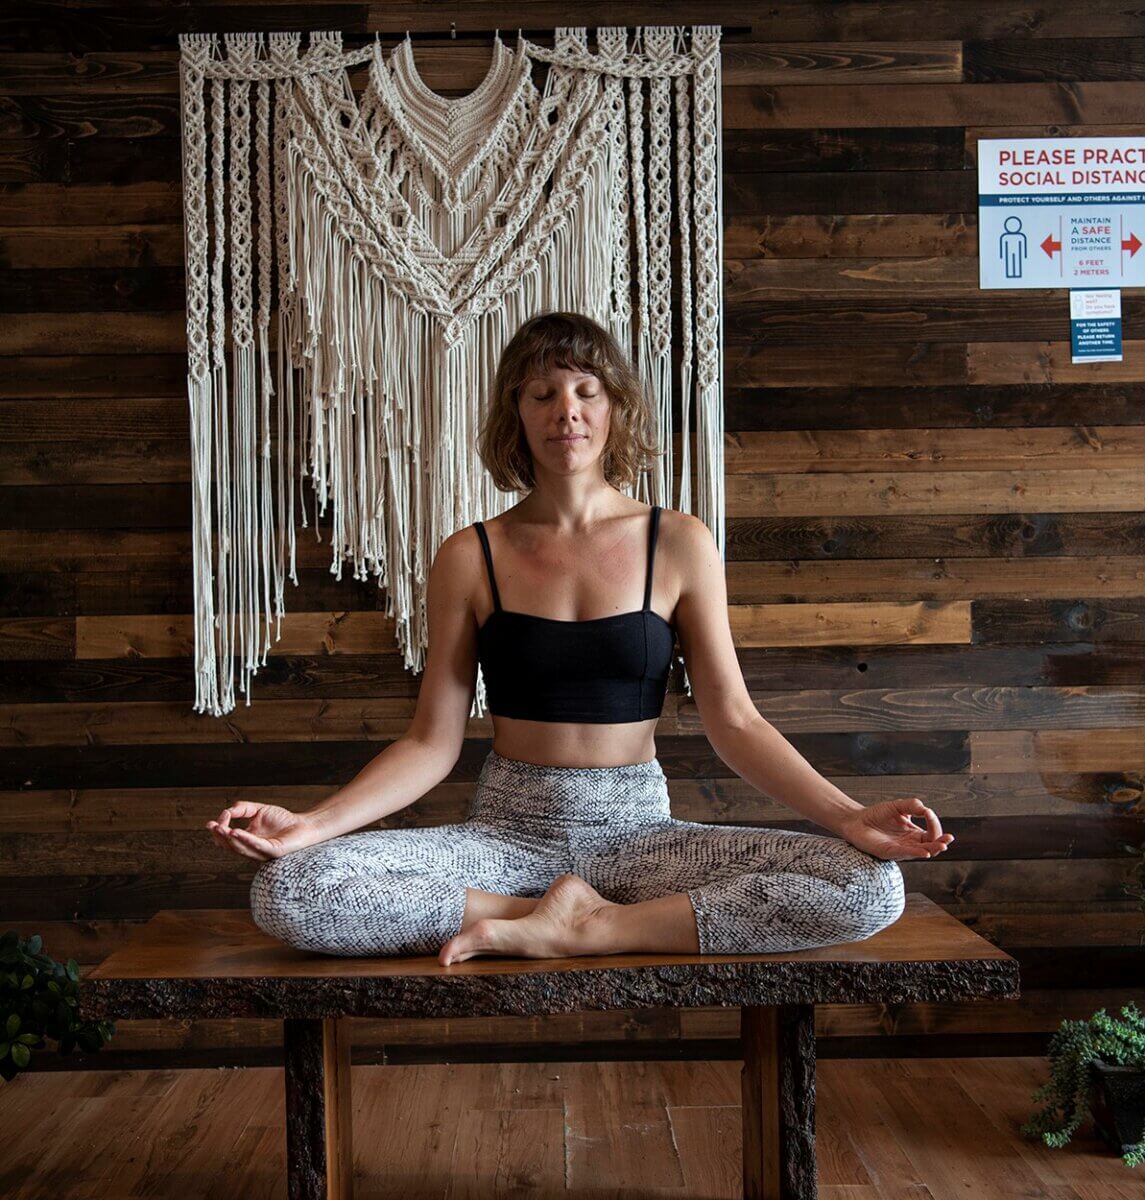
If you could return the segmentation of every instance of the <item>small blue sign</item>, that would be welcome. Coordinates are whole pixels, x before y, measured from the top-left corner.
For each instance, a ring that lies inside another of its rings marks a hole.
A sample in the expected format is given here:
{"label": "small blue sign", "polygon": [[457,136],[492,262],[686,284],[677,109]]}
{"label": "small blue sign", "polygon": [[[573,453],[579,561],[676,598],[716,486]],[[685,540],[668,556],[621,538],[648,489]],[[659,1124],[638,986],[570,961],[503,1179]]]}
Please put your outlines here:
{"label": "small blue sign", "polygon": [[1106,289],[1094,290],[1070,289],[1071,333],[1071,362],[1123,361],[1120,289]]}

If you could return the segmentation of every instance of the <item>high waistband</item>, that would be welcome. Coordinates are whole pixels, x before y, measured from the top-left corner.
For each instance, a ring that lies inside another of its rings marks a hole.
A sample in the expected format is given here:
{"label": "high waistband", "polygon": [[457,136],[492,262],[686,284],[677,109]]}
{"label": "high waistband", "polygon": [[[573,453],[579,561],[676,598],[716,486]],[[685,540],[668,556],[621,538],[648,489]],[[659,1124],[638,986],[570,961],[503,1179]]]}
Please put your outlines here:
{"label": "high waistband", "polygon": [[535,820],[577,824],[606,824],[613,821],[662,820],[670,816],[670,802],[666,777],[658,760],[604,767],[571,767],[539,764],[508,758],[491,750],[481,767],[468,815],[485,819]]}

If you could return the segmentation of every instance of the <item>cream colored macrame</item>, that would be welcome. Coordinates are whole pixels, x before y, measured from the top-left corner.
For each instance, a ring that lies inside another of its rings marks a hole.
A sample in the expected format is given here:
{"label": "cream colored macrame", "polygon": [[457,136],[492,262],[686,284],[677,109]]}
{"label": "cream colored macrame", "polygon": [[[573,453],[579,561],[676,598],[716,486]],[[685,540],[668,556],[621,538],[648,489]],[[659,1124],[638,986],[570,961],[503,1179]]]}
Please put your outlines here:
{"label": "cream colored macrame", "polygon": [[[380,581],[406,667],[421,672],[427,640],[425,586],[429,565],[445,536],[516,502],[496,491],[475,450],[479,421],[501,350],[522,322],[544,309],[583,311],[613,332],[648,386],[662,458],[637,486],[640,499],[694,513],[709,526],[724,554],[720,26],[698,26],[650,27],[637,28],[630,48],[625,27],[599,27],[593,53],[583,27],[557,28],[552,50],[519,37],[513,52],[496,36],[492,67],[477,91],[453,101],[427,89],[416,71],[409,36],[387,58],[378,43],[344,53],[338,32],[311,33],[304,53],[297,33],[180,35],[190,424],[192,449],[196,710],[220,715],[234,708],[235,658],[249,705],[250,680],[281,633],[286,577],[296,583],[296,514],[309,527],[301,480],[312,480],[316,523],[330,508],[332,573]],[[679,241],[681,329],[678,423],[673,422],[671,290],[673,213]],[[683,432],[680,494],[671,498],[673,428]],[[689,431],[694,391],[697,495],[692,499]],[[355,98],[347,68],[366,64],[365,90]],[[479,672],[472,716],[485,712],[484,682]],[[548,63],[542,88],[533,83],[535,63]],[[269,336],[273,299],[277,300],[276,337]]]}

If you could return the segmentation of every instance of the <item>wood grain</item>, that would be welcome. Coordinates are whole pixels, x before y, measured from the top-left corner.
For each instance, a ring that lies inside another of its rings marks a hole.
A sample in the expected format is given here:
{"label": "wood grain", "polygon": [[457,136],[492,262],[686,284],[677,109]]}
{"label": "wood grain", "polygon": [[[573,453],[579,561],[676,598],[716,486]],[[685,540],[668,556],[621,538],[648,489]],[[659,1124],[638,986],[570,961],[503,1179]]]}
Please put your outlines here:
{"label": "wood grain", "polygon": [[[1145,292],[1124,289],[1124,362],[1072,365],[1063,293],[978,289],[975,153],[981,137],[1142,136],[1145,23],[1118,0],[1076,3],[903,0],[878,5],[803,0],[774,8],[724,3],[703,18],[745,29],[722,42],[728,627],[752,702],[818,770],[861,803],[919,794],[959,839],[946,860],[903,864],[909,884],[1019,960],[1027,989],[1019,1003],[908,1003],[818,1014],[838,1054],[988,1045],[999,1056],[1141,986],[1140,910],[1129,896],[1145,793],[1141,732],[1145,654]],[[204,6],[74,0],[25,6],[0,37],[0,630],[0,911],[25,935],[41,931],[47,951],[95,966],[159,909],[245,905],[251,867],[204,838],[202,823],[239,797],[310,807],[407,728],[421,679],[403,667],[380,587],[330,574],[330,545],[305,530],[282,631],[254,685],[254,703],[218,720],[192,713],[188,435],[177,34],[187,30],[314,28],[307,5],[225,1]],[[724,1011],[699,1009],[431,1022],[419,1045],[407,1025],[365,1020],[354,1048],[381,1057],[399,1029],[409,1052],[448,1054],[475,1037],[540,1054],[556,1042],[709,1047],[735,1036]],[[814,830],[779,799],[756,792],[718,760],[675,671],[656,740],[678,818]],[[667,1185],[705,1195],[740,1186],[665,1148],[741,1134],[686,1106],[635,1116],[649,1127],[637,1137],[582,1099],[569,1109],[568,1128],[586,1138],[607,1135],[612,1174],[591,1175],[592,1142],[570,1138],[569,1168],[576,1182],[616,1190],[653,1144]],[[409,1135],[410,1167],[491,1173],[506,1144],[544,1175],[542,1146],[565,1138],[543,1110],[505,1123],[484,1109],[454,1120],[442,1145]],[[417,40],[416,63],[429,87],[456,98],[485,77],[494,27],[511,43],[520,15],[484,1],[446,15],[482,37]],[[121,1022],[124,1053],[169,1052],[180,1065],[276,1049],[264,1027],[221,1022]],[[842,1132],[821,1144],[829,1163],[866,1161],[873,1174],[842,1175],[857,1200],[875,1175],[903,1193],[951,1176],[952,1146],[925,1160],[906,1143],[869,1155]],[[434,6],[346,4],[323,7],[322,28],[341,30],[351,45],[446,29]],[[398,827],[463,819],[493,726],[472,720],[455,774],[391,822]],[[578,9],[586,24],[696,21],[693,5]],[[204,1166],[184,1140],[154,1186]],[[528,11],[534,37],[569,15],[546,0]],[[272,1154],[267,1129],[251,1126],[239,1148],[248,1159]],[[919,1095],[900,1085],[879,1113],[899,1121]],[[449,1099],[435,1084],[415,1108],[426,1123]],[[70,1160],[61,1148],[43,1166],[61,1191]],[[157,1137],[180,1118],[169,1106],[148,1126]],[[454,1153],[460,1139],[481,1139],[486,1157]]]}

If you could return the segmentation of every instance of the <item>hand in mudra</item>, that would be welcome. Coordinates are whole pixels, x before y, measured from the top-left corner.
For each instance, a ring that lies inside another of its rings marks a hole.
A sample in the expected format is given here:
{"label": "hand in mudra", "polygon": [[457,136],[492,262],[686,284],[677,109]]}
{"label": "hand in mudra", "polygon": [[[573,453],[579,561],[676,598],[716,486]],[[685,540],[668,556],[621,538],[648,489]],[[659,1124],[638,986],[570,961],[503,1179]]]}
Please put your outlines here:
{"label": "hand in mudra", "polygon": [[[294,850],[313,844],[316,840],[312,823],[305,814],[297,814],[277,805],[246,801],[241,801],[223,810],[218,820],[206,822],[216,843],[244,856],[263,861],[280,857]],[[236,818],[250,821],[245,828],[235,827],[230,822]]]}
{"label": "hand in mudra", "polygon": [[[872,855],[885,860],[932,857],[946,850],[954,839],[953,835],[943,833],[937,814],[917,797],[901,799],[890,799],[856,810],[844,822],[838,832],[845,840]],[[911,816],[921,816],[926,822],[925,830],[914,824]]]}

